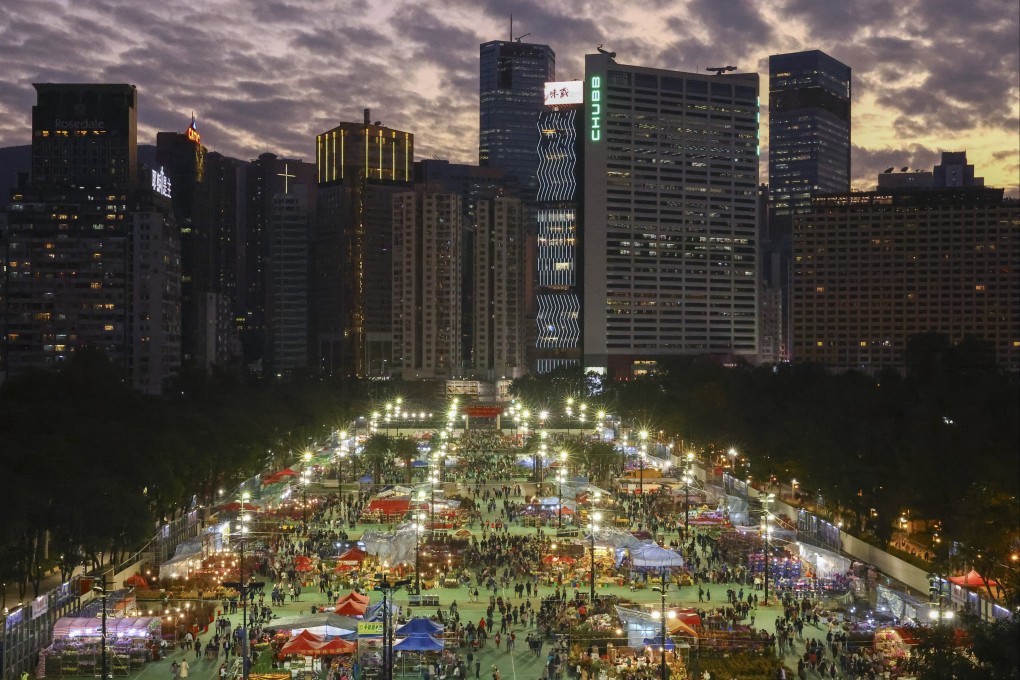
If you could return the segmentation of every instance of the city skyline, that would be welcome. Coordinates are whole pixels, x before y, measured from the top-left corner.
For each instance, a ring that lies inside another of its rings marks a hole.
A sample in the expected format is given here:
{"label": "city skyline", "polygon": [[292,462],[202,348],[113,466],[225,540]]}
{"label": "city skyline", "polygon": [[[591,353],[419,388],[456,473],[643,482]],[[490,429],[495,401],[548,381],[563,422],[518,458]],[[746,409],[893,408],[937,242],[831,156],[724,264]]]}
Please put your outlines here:
{"label": "city skyline", "polygon": [[[415,133],[422,158],[437,155],[455,162],[474,162],[478,137],[478,44],[510,38],[510,12],[514,13],[514,35],[556,50],[558,80],[582,77],[584,56],[601,43],[618,54],[618,62],[697,72],[707,67],[731,65],[766,77],[769,54],[819,48],[854,69],[853,187],[871,189],[876,174],[887,167],[929,168],[942,150],[965,150],[992,186],[1003,186],[1011,196],[1020,192],[1020,145],[1015,134],[1020,113],[1018,14],[991,0],[962,5],[939,2],[810,3],[798,0],[762,5],[744,2],[719,6],[705,0],[654,2],[637,10],[619,1],[580,7],[550,3],[451,2],[410,7],[406,2],[344,2],[340,12],[323,13],[321,3],[225,0],[200,10],[175,0],[144,8],[121,0],[97,0],[75,5],[60,0],[7,7],[9,19],[0,29],[0,53],[8,70],[0,94],[0,147],[29,144],[33,82],[125,82],[139,86],[139,139],[153,144],[157,130],[184,130],[194,109],[208,148],[244,159],[268,151],[312,161],[315,134],[342,121],[358,121],[362,108],[371,108],[385,125]],[[767,159],[767,115],[762,115],[762,170]]]}

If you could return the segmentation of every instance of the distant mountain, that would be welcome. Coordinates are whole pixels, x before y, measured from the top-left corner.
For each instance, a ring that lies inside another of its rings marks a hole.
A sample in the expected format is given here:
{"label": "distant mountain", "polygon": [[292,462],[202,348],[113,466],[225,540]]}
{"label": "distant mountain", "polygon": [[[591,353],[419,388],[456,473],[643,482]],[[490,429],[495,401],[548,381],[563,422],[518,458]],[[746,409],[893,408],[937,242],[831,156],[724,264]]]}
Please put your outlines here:
{"label": "distant mountain", "polygon": [[[6,208],[10,201],[10,194],[18,185],[18,173],[29,173],[31,164],[31,145],[22,146],[6,147],[0,148],[0,209]],[[137,149],[139,167],[146,166],[153,168],[156,164],[156,145],[139,145]]]}

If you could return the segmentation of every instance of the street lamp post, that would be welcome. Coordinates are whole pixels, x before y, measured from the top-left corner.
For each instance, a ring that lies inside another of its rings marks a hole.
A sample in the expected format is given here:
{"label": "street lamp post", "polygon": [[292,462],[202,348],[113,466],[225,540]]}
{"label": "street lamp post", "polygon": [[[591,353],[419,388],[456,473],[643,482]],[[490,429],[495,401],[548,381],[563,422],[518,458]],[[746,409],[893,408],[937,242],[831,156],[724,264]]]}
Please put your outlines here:
{"label": "street lamp post", "polygon": [[420,573],[420,542],[422,523],[424,516],[416,507],[415,514],[415,536],[416,540],[415,549],[415,592],[420,594],[421,590]]}
{"label": "street lamp post", "polygon": [[684,475],[685,500],[684,509],[684,540],[686,541],[689,535],[689,496],[690,484],[692,480],[693,466],[693,452],[686,453],[687,466]]}
{"label": "street lamp post", "polygon": [[102,586],[93,587],[93,591],[101,595],[102,602],[101,625],[101,676],[102,680],[110,680],[111,676],[110,672],[109,661],[107,646],[107,601],[108,591],[106,587],[106,577],[103,573],[102,580]]}
{"label": "street lamp post", "polygon": [[661,627],[660,632],[661,636],[660,659],[660,680],[667,680],[669,675],[665,657],[667,637],[667,618],[673,618],[677,614],[673,611],[666,612],[666,575],[667,567],[661,568],[661,590],[660,611],[653,613],[653,617],[660,620]]}
{"label": "street lamp post", "polygon": [[567,451],[560,451],[561,467],[557,472],[558,492],[558,515],[557,528],[562,528],[562,512],[563,508],[562,487],[566,475]]}
{"label": "street lamp post", "polygon": [[768,506],[774,498],[774,494],[768,494],[765,498],[763,502],[765,506],[762,531],[764,539],[765,552],[764,559],[764,599],[763,604],[768,607],[769,571],[770,556],[769,541],[769,537],[770,531]]}
{"label": "street lamp post", "polygon": [[595,585],[596,579],[595,533],[599,528],[598,522],[602,519],[601,513],[594,510],[595,504],[597,504],[600,498],[600,494],[596,492],[593,497],[593,507],[591,511],[589,520],[591,560],[590,571],[590,604],[594,607],[596,587]]}
{"label": "street lamp post", "polygon": [[640,475],[639,480],[639,495],[643,498],[643,488],[644,468],[646,452],[646,444],[648,433],[646,430],[642,430],[639,434],[641,442],[639,452],[639,471]]}
{"label": "street lamp post", "polygon": [[244,566],[244,557],[246,542],[246,535],[249,530],[247,523],[250,519],[246,506],[251,497],[249,492],[244,492],[241,497],[241,508],[240,523],[237,527],[239,536],[238,540],[239,568],[239,579],[236,585],[240,594],[242,611],[242,636],[241,643],[242,665],[242,680],[249,680],[250,674],[251,657],[249,648],[250,638],[247,613],[248,599],[251,593],[251,589],[245,579]]}

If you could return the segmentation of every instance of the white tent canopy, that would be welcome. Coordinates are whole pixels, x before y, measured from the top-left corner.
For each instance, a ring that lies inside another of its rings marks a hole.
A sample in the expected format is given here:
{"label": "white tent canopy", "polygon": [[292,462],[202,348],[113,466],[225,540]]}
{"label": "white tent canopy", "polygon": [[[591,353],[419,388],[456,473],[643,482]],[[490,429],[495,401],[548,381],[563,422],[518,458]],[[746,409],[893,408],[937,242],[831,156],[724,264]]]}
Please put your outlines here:
{"label": "white tent canopy", "polygon": [[825,549],[799,542],[799,553],[802,560],[807,563],[812,565],[814,571],[818,578],[828,578],[846,574],[850,569],[852,560]]}
{"label": "white tent canopy", "polygon": [[655,544],[649,543],[636,548],[631,549],[632,562],[635,568],[657,568],[680,567],[684,565],[683,559],[677,552],[663,548]]}

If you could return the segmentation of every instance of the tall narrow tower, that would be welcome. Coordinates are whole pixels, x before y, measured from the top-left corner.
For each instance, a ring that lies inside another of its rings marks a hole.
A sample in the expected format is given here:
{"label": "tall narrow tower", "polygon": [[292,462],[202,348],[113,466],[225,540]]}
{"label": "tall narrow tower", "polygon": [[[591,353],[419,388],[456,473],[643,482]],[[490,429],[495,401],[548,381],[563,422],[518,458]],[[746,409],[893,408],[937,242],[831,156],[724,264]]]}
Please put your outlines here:
{"label": "tall narrow tower", "polygon": [[521,196],[529,212],[533,213],[537,181],[536,177],[537,159],[535,151],[538,142],[537,119],[543,108],[544,84],[555,79],[555,53],[548,45],[501,41],[491,41],[480,46],[480,118],[479,165],[504,169],[508,176],[517,180],[521,187]]}

